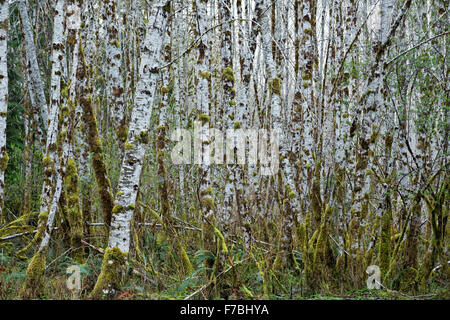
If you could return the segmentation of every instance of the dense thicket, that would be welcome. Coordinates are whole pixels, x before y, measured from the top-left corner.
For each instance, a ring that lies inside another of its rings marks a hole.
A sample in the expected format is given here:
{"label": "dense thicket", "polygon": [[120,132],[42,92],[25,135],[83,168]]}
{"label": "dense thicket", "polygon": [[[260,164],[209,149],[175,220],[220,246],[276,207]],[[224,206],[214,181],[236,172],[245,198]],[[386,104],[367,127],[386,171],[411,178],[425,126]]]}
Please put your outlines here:
{"label": "dense thicket", "polygon": [[[152,0],[84,0],[0,1],[0,298],[71,297],[64,285],[66,266],[81,265],[83,278],[82,298],[126,297],[229,298],[292,298],[317,294],[340,295],[366,288],[368,266],[379,265],[381,290],[376,293],[405,297],[449,297],[450,258],[449,253],[449,76],[450,20],[447,0]],[[174,159],[179,141],[189,141],[193,151],[184,149],[182,165]],[[275,154],[268,163],[261,156],[264,151]],[[245,154],[247,161],[239,161],[239,154]]]}

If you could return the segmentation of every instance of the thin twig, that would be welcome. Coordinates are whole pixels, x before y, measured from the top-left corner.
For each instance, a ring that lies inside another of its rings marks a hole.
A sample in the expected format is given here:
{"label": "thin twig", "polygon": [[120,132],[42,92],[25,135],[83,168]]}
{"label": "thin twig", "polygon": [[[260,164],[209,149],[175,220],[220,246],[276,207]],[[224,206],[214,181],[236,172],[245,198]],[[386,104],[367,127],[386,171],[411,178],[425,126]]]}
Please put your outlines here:
{"label": "thin twig", "polygon": [[0,238],[0,241],[4,241],[19,237],[25,235],[37,233],[37,230],[32,230],[34,231],[30,231],[17,234],[12,235],[2,238]]}
{"label": "thin twig", "polygon": [[84,240],[81,240],[81,243],[97,251],[102,254],[105,254],[104,250],[101,249],[96,247],[89,243]]}

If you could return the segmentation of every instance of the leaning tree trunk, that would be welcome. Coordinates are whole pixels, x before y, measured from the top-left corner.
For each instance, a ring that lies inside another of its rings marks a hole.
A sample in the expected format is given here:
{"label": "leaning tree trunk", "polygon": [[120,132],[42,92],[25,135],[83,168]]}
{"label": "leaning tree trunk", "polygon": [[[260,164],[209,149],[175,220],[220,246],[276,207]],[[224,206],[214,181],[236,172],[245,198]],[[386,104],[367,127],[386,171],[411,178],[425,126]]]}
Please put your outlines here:
{"label": "leaning tree trunk", "polygon": [[141,56],[140,77],[136,90],[136,96],[128,134],[128,138],[125,144],[125,152],[120,175],[115,204],[112,213],[111,227],[108,244],[104,257],[101,272],[91,295],[93,297],[99,297],[105,292],[112,293],[121,286],[121,280],[127,264],[131,238],[131,222],[138,192],[145,153],[149,138],[148,133],[153,105],[155,98],[160,64],[161,49],[166,26],[170,11],[169,0],[158,0],[153,3],[148,25],[152,27],[147,32]]}

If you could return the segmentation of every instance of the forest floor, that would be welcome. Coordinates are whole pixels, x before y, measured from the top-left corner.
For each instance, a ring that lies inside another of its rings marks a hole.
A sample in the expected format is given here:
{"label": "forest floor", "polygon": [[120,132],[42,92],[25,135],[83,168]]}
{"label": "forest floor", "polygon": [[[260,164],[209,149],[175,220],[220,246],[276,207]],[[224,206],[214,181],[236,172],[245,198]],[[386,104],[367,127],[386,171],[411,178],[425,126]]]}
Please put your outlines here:
{"label": "forest floor", "polygon": [[[291,275],[283,279],[283,288],[273,285],[273,293],[269,294],[268,299],[273,300],[419,300],[448,299],[448,283],[430,283],[430,293],[413,295],[391,290],[373,290],[365,289],[336,292],[330,290],[325,294],[306,295],[302,291],[298,279]],[[163,300],[176,299],[181,300],[198,291],[200,292],[190,299],[203,299],[199,289],[206,284],[204,277],[187,277],[182,280],[159,272],[157,276],[129,275],[121,291],[116,293],[113,297],[105,298],[123,300]],[[74,263],[67,255],[56,257],[49,257],[45,277],[44,286],[39,298],[45,300],[89,299],[89,294],[93,287],[100,270],[101,255],[90,255],[85,264],[80,266],[82,289],[80,295],[74,297],[72,293],[67,287],[68,275],[65,270]],[[0,251],[0,300],[12,300],[19,299],[22,286],[26,276],[27,261]],[[252,266],[244,266],[242,270],[241,279],[245,279],[246,287],[240,292],[233,291],[226,299],[266,299],[262,292],[261,285],[253,276]]]}

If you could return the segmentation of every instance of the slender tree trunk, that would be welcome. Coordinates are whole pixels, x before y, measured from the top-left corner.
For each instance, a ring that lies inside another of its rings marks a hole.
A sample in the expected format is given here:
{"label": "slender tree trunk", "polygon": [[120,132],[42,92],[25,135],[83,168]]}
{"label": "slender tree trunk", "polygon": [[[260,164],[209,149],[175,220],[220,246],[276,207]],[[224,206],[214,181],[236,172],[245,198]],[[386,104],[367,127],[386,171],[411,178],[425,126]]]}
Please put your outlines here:
{"label": "slender tree trunk", "polygon": [[102,269],[94,289],[91,294],[92,297],[100,297],[105,291],[111,293],[120,287],[124,270],[125,270],[131,241],[131,223],[140,182],[140,178],[148,139],[148,133],[157,86],[161,52],[167,21],[170,11],[169,0],[155,0],[152,6],[149,22],[150,28],[147,32],[141,57],[140,76],[136,91],[136,96],[129,129],[127,142],[125,144],[125,152],[121,170],[115,206],[112,211],[111,227],[108,244],[103,260]]}
{"label": "slender tree trunk", "polygon": [[[357,113],[354,118],[352,126],[350,129],[350,136],[353,137],[357,128],[359,135],[359,146],[360,148],[356,168],[356,176],[352,209],[354,219],[353,225],[358,226],[365,221],[368,210],[367,205],[367,201],[370,191],[370,186],[371,174],[367,174],[367,169],[374,171],[374,158],[376,154],[375,143],[380,131],[378,120],[378,115],[382,112],[383,102],[381,92],[382,86],[383,64],[384,54],[387,48],[390,44],[397,28],[403,19],[411,4],[411,0],[407,0],[401,10],[388,32],[381,30],[373,47],[375,59],[370,69],[370,74],[365,87],[365,92],[359,100]],[[355,246],[360,247],[359,239]],[[383,6],[380,10],[387,10]],[[385,3],[382,1],[381,6]]]}
{"label": "slender tree trunk", "polygon": [[103,152],[102,141],[99,135],[97,117],[94,109],[92,88],[90,88],[87,68],[84,53],[81,47],[82,44],[80,42],[80,60],[78,64],[77,77],[79,88],[80,103],[82,110],[82,118],[87,130],[85,133],[90,152],[93,154],[92,161],[92,165],[96,181],[99,189],[100,203],[102,211],[103,221],[108,231],[108,229],[111,224],[111,214],[114,204],[114,198],[112,191],[111,183],[106,169],[104,151]]}
{"label": "slender tree trunk", "polygon": [[[235,81],[235,74],[233,68],[232,35],[232,28],[233,24],[230,22],[231,18],[231,11],[233,7],[233,2],[229,0],[219,3],[220,22],[223,23],[221,33],[221,52],[222,66],[223,100],[222,104],[225,109],[224,115],[225,117],[224,128],[228,129],[232,129],[234,125],[235,113],[235,91],[234,87]],[[223,206],[219,220],[223,228],[227,231],[235,230],[237,217],[236,216],[237,212],[234,199],[237,194],[233,192],[235,183],[236,175],[238,167],[231,164],[227,159],[228,166],[227,167],[227,177],[225,182],[224,199]],[[237,119],[236,124],[240,125]]]}
{"label": "slender tree trunk", "polygon": [[6,151],[6,124],[8,105],[8,84],[7,51],[9,12],[9,1],[4,1],[0,3],[0,225],[4,218],[3,208],[4,204],[5,181],[4,178],[5,171],[8,164],[8,160],[9,158]]}
{"label": "slender tree trunk", "polygon": [[125,123],[126,110],[125,91],[122,73],[122,54],[121,45],[119,41],[119,24],[117,10],[117,0],[106,0],[104,1],[106,20],[106,26],[108,38],[106,43],[107,79],[108,97],[107,101],[108,105],[111,104],[108,109],[113,119],[112,126],[116,129],[116,133],[119,140],[119,148],[122,149],[127,136],[126,124]]}
{"label": "slender tree trunk", "polygon": [[29,263],[27,270],[27,278],[24,284],[21,297],[30,298],[34,297],[40,288],[45,267],[46,258],[52,231],[60,196],[62,191],[64,174],[64,166],[66,154],[61,154],[61,160],[58,154],[58,127],[61,103],[61,78],[63,67],[65,51],[64,46],[64,34],[65,0],[58,0],[54,8],[54,28],[52,44],[53,48],[51,59],[52,64],[51,85],[51,99],[49,119],[49,126],[47,131],[46,154],[45,158],[43,159],[44,175],[45,176],[41,196],[40,214],[47,217],[46,228],[41,242],[39,248]]}

